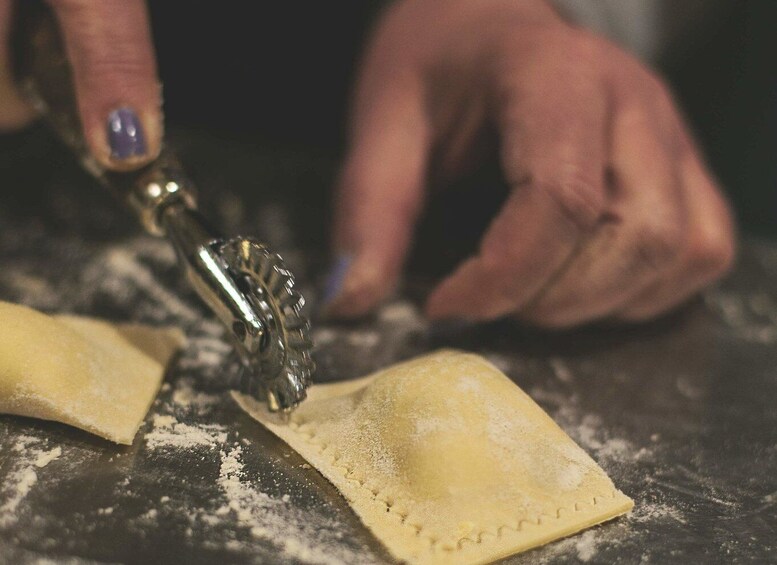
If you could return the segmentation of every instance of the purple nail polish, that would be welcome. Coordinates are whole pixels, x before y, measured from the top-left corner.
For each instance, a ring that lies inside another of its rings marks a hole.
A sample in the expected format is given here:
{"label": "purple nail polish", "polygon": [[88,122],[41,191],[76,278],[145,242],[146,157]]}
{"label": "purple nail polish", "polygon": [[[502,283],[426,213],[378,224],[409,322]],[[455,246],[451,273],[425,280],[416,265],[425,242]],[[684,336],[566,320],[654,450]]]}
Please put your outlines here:
{"label": "purple nail polish", "polygon": [[349,255],[340,255],[335,260],[331,267],[325,282],[322,297],[322,301],[325,305],[330,302],[340,294],[345,277],[352,263],[352,257]]}
{"label": "purple nail polish", "polygon": [[147,150],[145,139],[140,121],[136,113],[131,108],[123,107],[109,113],[107,123],[107,130],[112,158],[121,160],[145,155]]}

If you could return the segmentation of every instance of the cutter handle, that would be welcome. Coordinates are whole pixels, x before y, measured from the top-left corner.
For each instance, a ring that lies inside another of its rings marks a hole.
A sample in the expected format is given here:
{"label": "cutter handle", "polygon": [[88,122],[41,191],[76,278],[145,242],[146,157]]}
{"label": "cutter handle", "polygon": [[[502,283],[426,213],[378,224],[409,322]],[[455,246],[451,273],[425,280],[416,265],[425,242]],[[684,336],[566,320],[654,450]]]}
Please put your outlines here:
{"label": "cutter handle", "polygon": [[[166,235],[173,243],[190,284],[226,327],[249,371],[241,379],[241,389],[258,397],[263,394],[272,410],[290,410],[305,398],[305,392],[313,366],[309,357],[306,320],[295,310],[293,320],[287,320],[281,311],[272,311],[266,296],[257,294],[256,280],[250,281],[235,260],[226,260],[222,249],[235,246],[264,254],[265,247],[246,238],[224,239],[215,234],[196,210],[194,186],[183,172],[178,160],[169,148],[163,148],[159,157],[147,166],[133,172],[114,172],[106,169],[90,154],[83,132],[77,106],[71,71],[58,25],[51,11],[41,1],[23,0],[16,3],[16,20],[13,28],[16,77],[22,89],[88,171],[100,182],[129,204],[146,230],[153,235]],[[273,262],[267,269],[275,269],[281,276],[273,281],[290,283],[291,277]],[[306,348],[292,359],[286,348],[299,346]],[[254,371],[266,366],[275,369],[266,375]],[[295,309],[301,300],[299,295],[286,293],[284,298],[296,298]],[[269,342],[280,344],[266,353]],[[290,331],[296,336],[296,342],[291,341]]]}

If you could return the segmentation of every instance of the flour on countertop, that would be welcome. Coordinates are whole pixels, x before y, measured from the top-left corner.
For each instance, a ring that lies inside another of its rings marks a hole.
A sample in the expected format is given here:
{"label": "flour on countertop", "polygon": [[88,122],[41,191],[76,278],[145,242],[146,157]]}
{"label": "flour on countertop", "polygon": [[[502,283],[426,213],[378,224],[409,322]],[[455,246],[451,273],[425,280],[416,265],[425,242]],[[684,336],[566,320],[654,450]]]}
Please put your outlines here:
{"label": "flour on countertop", "polygon": [[171,399],[176,408],[181,408],[185,410],[193,412],[198,415],[204,415],[210,412],[212,408],[219,404],[222,397],[218,395],[201,392],[194,388],[194,379],[187,377],[179,379],[176,383],[176,386],[171,395]]}
{"label": "flour on countertop", "polygon": [[263,539],[279,547],[284,557],[295,559],[308,563],[333,564],[354,563],[367,563],[366,559],[357,552],[342,546],[337,522],[322,515],[300,510],[291,505],[289,495],[274,498],[253,487],[242,462],[242,448],[237,445],[221,451],[221,464],[218,483],[226,499],[226,504],[215,512],[219,516],[234,515],[241,527],[247,529],[253,538]]}
{"label": "flour on countertop", "polygon": [[192,425],[180,422],[173,416],[166,415],[155,415],[152,419],[153,429],[143,435],[148,449],[190,449],[203,446],[214,449],[227,440],[227,432],[224,426],[216,424],[206,424]]}
{"label": "flour on countertop", "polygon": [[[159,505],[145,510],[130,522],[129,527],[142,531],[157,527],[168,515],[185,516],[189,522],[184,534],[190,538],[206,535],[203,545],[212,549],[226,550],[260,559],[269,546],[274,548],[276,560],[328,565],[343,564],[357,565],[375,562],[360,548],[350,546],[344,538],[342,525],[336,519],[317,509],[304,509],[295,505],[289,493],[271,496],[258,488],[260,477],[251,477],[245,465],[243,449],[241,442],[228,443],[225,437],[213,437],[218,451],[218,471],[215,480],[219,492],[206,507],[187,503],[179,497],[164,495],[159,500]],[[198,444],[192,449],[203,449]]]}
{"label": "flour on countertop", "polygon": [[573,379],[573,374],[567,365],[562,359],[558,358],[549,358],[549,363],[556,377],[561,381],[565,383],[570,383]]}
{"label": "flour on countertop", "polygon": [[676,521],[682,524],[687,524],[687,521],[680,509],[663,503],[651,502],[647,502],[636,506],[630,515],[629,520],[637,523],[641,523],[659,521],[668,519]]}
{"label": "flour on countertop", "polygon": [[732,331],[735,336],[745,341],[769,345],[777,342],[777,302],[766,292],[760,291],[748,294],[729,292],[719,289],[705,293],[704,298],[706,304],[712,311],[717,313],[720,318]]}
{"label": "flour on countertop", "polygon": [[17,459],[0,487],[0,530],[15,524],[18,519],[17,511],[20,505],[38,481],[38,475],[36,469],[41,469],[62,455],[61,447],[46,449],[40,445],[46,441],[30,436],[19,436],[11,449],[18,454]]}
{"label": "flour on countertop", "polygon": [[575,548],[577,552],[577,556],[581,561],[586,562],[590,561],[596,553],[596,532],[589,530],[577,536],[575,540]]}
{"label": "flour on countertop", "polygon": [[407,301],[397,301],[385,305],[378,311],[377,315],[379,321],[384,322],[400,324],[417,324],[423,320],[422,316],[416,307],[411,303]]}

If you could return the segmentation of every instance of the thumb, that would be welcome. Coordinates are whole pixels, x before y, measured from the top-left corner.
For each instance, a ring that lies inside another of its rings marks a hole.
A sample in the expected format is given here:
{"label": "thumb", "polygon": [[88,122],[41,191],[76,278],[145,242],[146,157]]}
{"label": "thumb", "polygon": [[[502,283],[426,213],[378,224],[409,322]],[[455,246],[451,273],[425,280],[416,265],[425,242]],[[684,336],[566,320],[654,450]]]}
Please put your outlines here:
{"label": "thumb", "polygon": [[411,84],[386,86],[376,98],[357,104],[350,149],[341,175],[335,204],[334,247],[338,260],[328,283],[324,298],[326,312],[334,316],[351,317],[365,314],[390,292],[396,284],[409,246],[414,226],[422,205],[429,147],[429,129],[424,112],[420,83],[411,80]]}
{"label": "thumb", "polygon": [[161,96],[146,6],[144,0],[48,0],[54,10],[63,33],[68,57],[72,66],[79,111],[85,137],[93,156],[104,166],[116,170],[129,170],[145,164],[160,152],[162,129]]}

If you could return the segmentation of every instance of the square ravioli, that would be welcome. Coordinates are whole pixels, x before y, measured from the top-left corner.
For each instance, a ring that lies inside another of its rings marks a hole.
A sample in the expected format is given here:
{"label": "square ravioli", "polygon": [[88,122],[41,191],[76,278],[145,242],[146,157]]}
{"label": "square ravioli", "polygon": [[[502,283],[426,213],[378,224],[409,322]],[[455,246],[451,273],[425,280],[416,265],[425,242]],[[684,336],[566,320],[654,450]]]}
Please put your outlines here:
{"label": "square ravioli", "polygon": [[370,376],[354,381],[312,386],[308,397],[285,424],[252,398],[234,394],[240,406],[299,453],[338,488],[367,527],[397,559],[418,564],[487,562],[550,542],[627,512],[634,503],[616,488],[602,469],[520,388],[483,357],[458,351],[444,350],[389,367]]}

